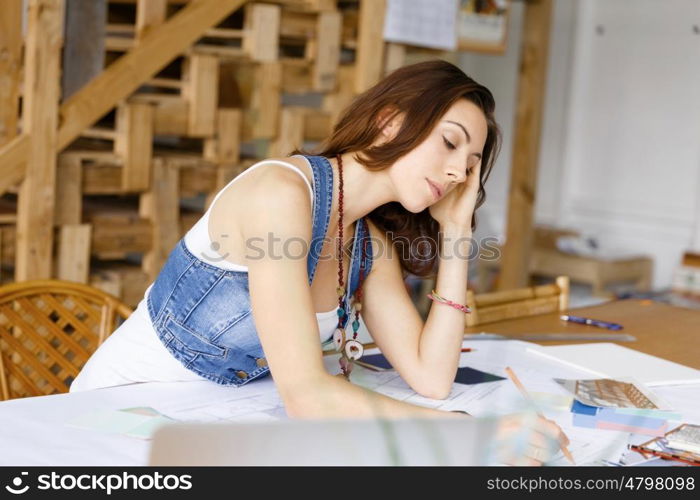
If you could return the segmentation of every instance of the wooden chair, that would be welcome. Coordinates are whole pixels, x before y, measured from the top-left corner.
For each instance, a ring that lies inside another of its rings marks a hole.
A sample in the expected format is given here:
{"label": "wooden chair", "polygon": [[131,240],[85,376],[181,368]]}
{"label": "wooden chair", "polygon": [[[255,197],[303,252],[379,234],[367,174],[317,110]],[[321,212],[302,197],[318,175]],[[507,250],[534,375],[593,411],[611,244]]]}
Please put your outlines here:
{"label": "wooden chair", "polygon": [[35,280],[11,284],[0,287],[0,400],[67,392],[70,385],[90,356],[115,328],[133,311],[115,297],[100,290],[80,283],[57,280]]}
{"label": "wooden chair", "polygon": [[514,318],[548,313],[567,309],[569,302],[569,276],[558,276],[553,284],[542,285],[510,290],[479,294],[474,294],[472,290],[467,290],[467,305],[471,308],[471,313],[466,315],[466,327],[474,326]]}

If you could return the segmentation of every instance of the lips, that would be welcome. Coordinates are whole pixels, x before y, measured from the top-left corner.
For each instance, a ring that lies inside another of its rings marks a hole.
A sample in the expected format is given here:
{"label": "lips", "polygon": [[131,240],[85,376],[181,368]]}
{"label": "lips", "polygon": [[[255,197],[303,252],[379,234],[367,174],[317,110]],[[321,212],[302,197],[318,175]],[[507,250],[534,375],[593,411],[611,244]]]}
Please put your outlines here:
{"label": "lips", "polygon": [[429,179],[426,178],[427,181],[432,191],[436,201],[438,201],[442,196],[442,189],[436,184]]}

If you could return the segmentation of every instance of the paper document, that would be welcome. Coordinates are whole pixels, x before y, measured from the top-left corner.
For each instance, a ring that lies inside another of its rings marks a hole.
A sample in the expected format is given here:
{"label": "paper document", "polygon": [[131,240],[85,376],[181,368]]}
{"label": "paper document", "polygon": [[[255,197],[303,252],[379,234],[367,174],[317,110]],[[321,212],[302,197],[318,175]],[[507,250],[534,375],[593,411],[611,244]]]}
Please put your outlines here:
{"label": "paper document", "polygon": [[586,344],[551,346],[532,346],[527,348],[528,352],[537,354],[545,358],[558,361],[569,366],[584,370],[601,378],[610,378],[631,377],[648,386],[687,384],[693,384],[700,383],[700,371],[686,366],[611,343],[592,343]]}
{"label": "paper document", "polygon": [[82,415],[68,422],[69,426],[112,433],[117,433],[142,439],[150,439],[157,428],[173,421],[173,420],[150,407],[134,407],[115,410],[100,410]]}

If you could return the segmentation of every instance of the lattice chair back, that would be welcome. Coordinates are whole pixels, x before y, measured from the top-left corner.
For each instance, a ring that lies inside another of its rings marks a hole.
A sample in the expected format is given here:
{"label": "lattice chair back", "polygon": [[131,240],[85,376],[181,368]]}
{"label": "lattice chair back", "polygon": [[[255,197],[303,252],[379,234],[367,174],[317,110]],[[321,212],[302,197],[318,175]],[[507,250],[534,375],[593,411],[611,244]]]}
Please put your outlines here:
{"label": "lattice chair back", "polygon": [[570,286],[569,276],[558,276],[554,283],[543,285],[479,294],[474,294],[472,290],[467,290],[467,304],[472,312],[466,315],[466,326],[469,327],[499,321],[566,310],[569,306]]}
{"label": "lattice chair back", "polygon": [[35,280],[11,284],[0,287],[0,400],[67,392],[72,381],[98,346],[131,314],[132,310],[117,298],[98,289],[79,283],[57,280]]}

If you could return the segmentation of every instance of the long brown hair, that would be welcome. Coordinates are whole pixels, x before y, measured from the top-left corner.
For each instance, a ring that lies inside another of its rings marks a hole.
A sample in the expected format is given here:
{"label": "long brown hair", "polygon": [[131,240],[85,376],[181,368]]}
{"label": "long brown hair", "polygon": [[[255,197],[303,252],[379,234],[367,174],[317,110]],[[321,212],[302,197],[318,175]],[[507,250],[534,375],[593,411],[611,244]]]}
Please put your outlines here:
{"label": "long brown hair", "polygon": [[[501,132],[494,118],[495,101],[491,92],[468,76],[459,68],[445,60],[431,60],[402,67],[392,72],[372,87],[356,97],[341,115],[330,136],[311,153],[299,148],[290,154],[318,155],[330,158],[349,152],[355,152],[354,159],[370,170],[377,171],[387,168],[422,142],[433,129],[436,123],[458,99],[464,98],[478,106],[484,114],[487,122],[487,136],[482,154],[482,162],[476,208],[482,205],[485,199],[484,186],[500,149]],[[390,202],[375,209],[366,216],[379,228],[393,235],[393,244],[402,248],[398,251],[403,271],[421,277],[426,277],[435,274],[438,259],[439,225],[430,215],[428,208],[418,213],[411,213],[398,202]],[[372,146],[380,131],[378,114],[387,107],[394,110],[389,119],[401,112],[405,113],[403,124],[393,140],[378,146]],[[416,258],[413,252],[402,246],[418,242],[430,244],[430,258]],[[474,213],[471,223],[472,230],[476,227],[476,217]]]}

